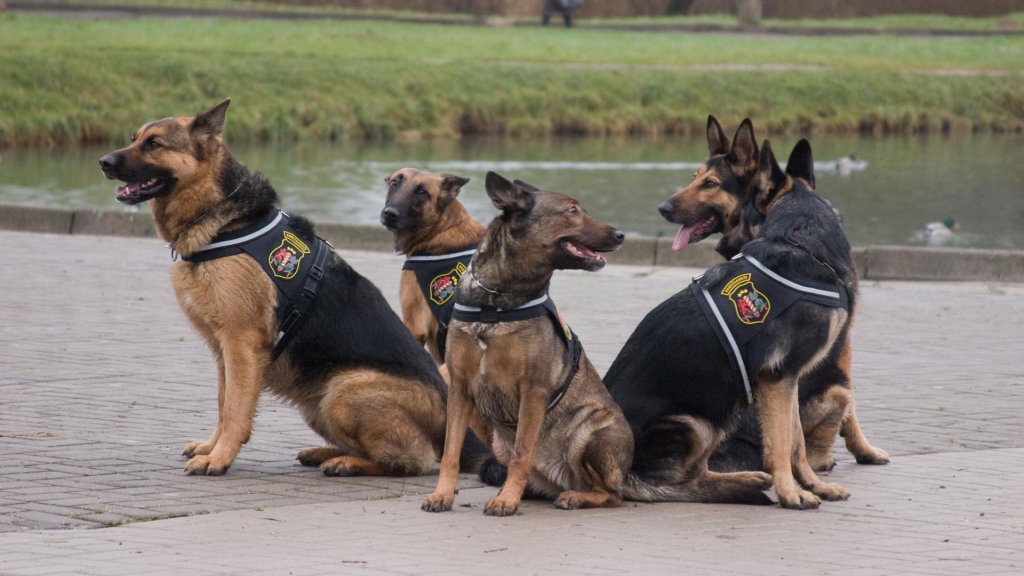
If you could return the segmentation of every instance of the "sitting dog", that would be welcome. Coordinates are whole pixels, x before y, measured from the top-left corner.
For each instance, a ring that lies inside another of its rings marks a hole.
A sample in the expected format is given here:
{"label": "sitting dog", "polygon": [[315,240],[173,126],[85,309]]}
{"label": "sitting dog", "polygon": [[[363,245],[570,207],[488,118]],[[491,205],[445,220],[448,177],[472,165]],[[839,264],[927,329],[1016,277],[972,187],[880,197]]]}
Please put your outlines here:
{"label": "sitting dog", "polygon": [[[117,189],[117,200],[127,205],[150,201],[157,231],[182,260],[172,265],[171,279],[178,302],[192,325],[212,349],[218,370],[219,421],[209,441],[194,441],[185,448],[187,474],[224,475],[250,434],[260,392],[266,390],[295,405],[309,426],[331,445],[300,451],[298,459],[303,465],[319,465],[326,475],[418,475],[434,470],[444,442],[446,386],[427,352],[413,339],[377,289],[315,235],[311,221],[276,210],[277,195],[268,180],[237,162],[221,139],[229,99],[193,117],[163,119],[146,124],[135,133],[130,146],[104,156],[99,162],[106,177],[127,182]],[[473,436],[460,458],[460,469],[473,472],[491,453]]]}
{"label": "sitting dog", "polygon": [[801,181],[782,172],[775,160],[768,142],[762,147],[747,205],[770,208],[755,240],[745,245],[743,257],[712,267],[689,287],[652,310],[634,331],[604,381],[624,412],[636,439],[633,469],[638,473],[677,482],[708,474],[708,459],[734,426],[741,408],[754,403],[762,426],[765,467],[771,472],[780,505],[795,509],[816,508],[822,499],[843,500],[850,495],[842,486],[822,482],[807,463],[798,399],[798,382],[826,359],[849,324],[850,285],[854,277],[849,245],[833,208]]}
{"label": "sitting dog", "polygon": [[[492,446],[498,461],[508,466],[508,478],[497,497],[486,503],[484,514],[504,517],[515,513],[524,492],[555,499],[555,507],[566,509],[619,505],[623,498],[647,501],[743,501],[762,497],[767,475],[756,472],[722,476],[720,494],[710,489],[695,490],[694,484],[654,486],[630,472],[633,442],[629,426],[587,358],[577,335],[568,328],[547,292],[554,271],[564,269],[600,270],[606,262],[599,253],[615,250],[622,244],[624,233],[588,217],[578,202],[561,194],[544,192],[521,181],[510,182],[493,172],[487,175],[486,192],[502,214],[489,225],[477,254],[458,287],[456,307],[449,334],[447,362],[451,373],[448,431],[438,487],[423,503],[424,511],[450,511],[457,488],[458,456],[473,408],[495,429]],[[753,485],[731,482],[733,478],[757,478]]]}
{"label": "sitting dog", "polygon": [[[856,273],[852,273],[847,285],[850,297],[849,321],[825,360],[800,379],[799,401],[801,422],[805,437],[808,464],[816,471],[830,471],[835,465],[832,447],[837,433],[844,438],[846,448],[860,464],[886,465],[890,458],[885,451],[870,445],[857,420],[851,374],[852,351],[850,344],[850,334],[858,297]],[[711,469],[721,471],[763,468],[761,434],[755,411],[748,409],[742,413],[736,430],[730,438],[720,446],[710,462]],[[723,236],[715,249],[729,260],[739,253],[744,245],[756,237],[774,203],[762,206],[752,202],[745,204],[739,223]],[[809,142],[801,140],[793,150],[787,162],[785,173],[812,191],[816,188],[813,156]]]}

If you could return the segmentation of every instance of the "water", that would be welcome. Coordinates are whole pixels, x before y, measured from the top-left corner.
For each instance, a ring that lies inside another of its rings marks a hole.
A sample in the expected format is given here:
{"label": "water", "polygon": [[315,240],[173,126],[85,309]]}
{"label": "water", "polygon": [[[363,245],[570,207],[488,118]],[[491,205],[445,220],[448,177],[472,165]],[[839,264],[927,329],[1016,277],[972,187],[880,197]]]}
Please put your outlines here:
{"label": "water", "polygon": [[[374,224],[384,203],[384,178],[400,167],[413,166],[437,172],[447,171],[473,179],[459,196],[474,216],[486,222],[496,214],[483,191],[483,177],[488,169],[578,198],[590,214],[637,235],[674,234],[676,227],[660,218],[655,207],[690,179],[695,168],[708,154],[703,136],[686,139],[623,139],[483,140],[374,144],[304,144],[233,147],[234,154],[251,168],[266,173],[281,194],[283,208],[319,220]],[[845,216],[847,234],[854,245],[925,245],[922,232],[928,223],[954,217],[960,229],[941,244],[983,248],[1024,249],[1024,136],[967,135],[950,137],[862,138],[855,136],[823,136],[813,139],[819,192],[831,198]],[[108,148],[0,151],[0,201],[81,207],[125,209],[114,201],[114,183],[101,177],[96,161]],[[834,160],[855,153],[866,165],[863,170],[840,175]],[[795,138],[774,137],[773,145],[784,161]]]}

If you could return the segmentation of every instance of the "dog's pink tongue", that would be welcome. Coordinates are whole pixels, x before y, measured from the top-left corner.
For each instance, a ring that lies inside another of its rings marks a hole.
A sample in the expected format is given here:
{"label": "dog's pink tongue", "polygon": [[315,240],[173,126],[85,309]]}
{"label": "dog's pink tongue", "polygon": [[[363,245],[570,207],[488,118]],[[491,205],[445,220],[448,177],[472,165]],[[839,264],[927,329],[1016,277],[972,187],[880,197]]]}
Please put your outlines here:
{"label": "dog's pink tongue", "polygon": [[681,251],[688,246],[692,233],[698,225],[695,224],[681,228],[674,239],[672,247],[673,251]]}

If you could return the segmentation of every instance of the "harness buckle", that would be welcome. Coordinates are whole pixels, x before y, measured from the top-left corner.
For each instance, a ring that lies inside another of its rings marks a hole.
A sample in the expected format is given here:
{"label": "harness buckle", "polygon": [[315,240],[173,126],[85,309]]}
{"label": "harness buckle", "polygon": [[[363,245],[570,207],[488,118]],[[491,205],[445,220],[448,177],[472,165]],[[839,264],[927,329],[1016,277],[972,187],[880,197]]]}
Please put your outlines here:
{"label": "harness buckle", "polygon": [[318,281],[322,279],[324,272],[323,268],[315,265],[311,268],[309,275]]}
{"label": "harness buckle", "polygon": [[302,314],[297,310],[293,309],[287,318],[281,323],[280,330],[281,334],[287,333],[288,331],[301,316]]}
{"label": "harness buckle", "polygon": [[498,308],[481,308],[480,313],[480,320],[483,322],[498,322]]}

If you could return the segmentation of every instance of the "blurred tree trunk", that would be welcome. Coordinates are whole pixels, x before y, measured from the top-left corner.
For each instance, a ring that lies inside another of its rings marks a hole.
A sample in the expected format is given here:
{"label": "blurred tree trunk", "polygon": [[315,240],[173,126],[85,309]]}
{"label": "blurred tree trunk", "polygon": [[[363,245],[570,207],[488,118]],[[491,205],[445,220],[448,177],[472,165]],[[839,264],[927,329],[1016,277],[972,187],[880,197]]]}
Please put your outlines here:
{"label": "blurred tree trunk", "polygon": [[736,5],[737,15],[740,25],[745,26],[760,26],[762,15],[762,0],[737,0]]}
{"label": "blurred tree trunk", "polygon": [[666,15],[684,15],[688,14],[695,0],[670,0],[670,1],[666,10]]}

